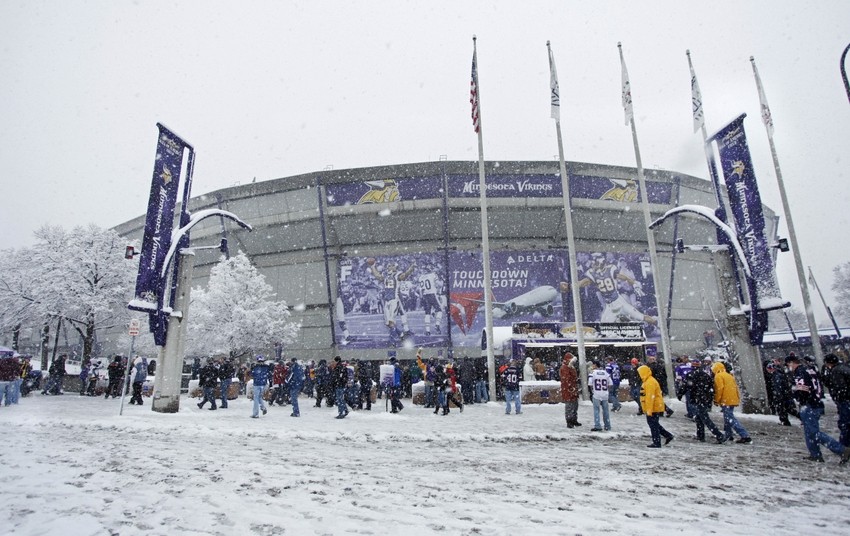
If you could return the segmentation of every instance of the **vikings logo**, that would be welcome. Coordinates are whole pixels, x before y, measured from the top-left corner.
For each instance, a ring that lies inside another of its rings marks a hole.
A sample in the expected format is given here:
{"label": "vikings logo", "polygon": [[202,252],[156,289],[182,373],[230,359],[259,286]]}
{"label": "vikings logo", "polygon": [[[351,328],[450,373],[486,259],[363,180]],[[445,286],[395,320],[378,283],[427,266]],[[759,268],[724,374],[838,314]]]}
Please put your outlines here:
{"label": "vikings logo", "polygon": [[370,187],[369,191],[362,195],[356,204],[376,204],[392,202],[398,200],[400,194],[395,180],[389,179],[364,182]]}
{"label": "vikings logo", "polygon": [[637,186],[635,181],[630,179],[616,179],[611,178],[607,179],[613,184],[613,187],[600,196],[600,200],[608,200],[631,203],[637,201]]}
{"label": "vikings logo", "polygon": [[164,166],[162,172],[160,176],[162,179],[164,184],[168,184],[172,181],[173,177],[171,170]]}
{"label": "vikings logo", "polygon": [[743,175],[745,168],[743,161],[738,160],[732,162],[732,175],[738,175],[739,178],[743,177]]}

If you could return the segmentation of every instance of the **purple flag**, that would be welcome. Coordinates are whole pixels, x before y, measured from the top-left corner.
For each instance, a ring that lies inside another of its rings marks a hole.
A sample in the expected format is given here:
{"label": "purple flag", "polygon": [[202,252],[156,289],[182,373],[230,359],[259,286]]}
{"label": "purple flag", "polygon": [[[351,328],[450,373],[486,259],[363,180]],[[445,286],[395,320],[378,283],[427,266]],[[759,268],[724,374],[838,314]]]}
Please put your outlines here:
{"label": "purple flag", "polygon": [[756,302],[753,308],[764,311],[784,307],[786,302],[781,298],[768,243],[765,234],[765,224],[761,200],[743,125],[744,113],[707,140],[716,142],[720,157],[720,166],[725,179],[730,206],[734,219],[737,236],[752,271]]}
{"label": "purple flag", "polygon": [[161,274],[164,258],[171,244],[171,236],[185,148],[189,145],[161,124],[157,124],[159,135],[149,200],[134,297],[128,305],[129,309],[153,313],[157,313],[162,304],[165,291],[165,281]]}

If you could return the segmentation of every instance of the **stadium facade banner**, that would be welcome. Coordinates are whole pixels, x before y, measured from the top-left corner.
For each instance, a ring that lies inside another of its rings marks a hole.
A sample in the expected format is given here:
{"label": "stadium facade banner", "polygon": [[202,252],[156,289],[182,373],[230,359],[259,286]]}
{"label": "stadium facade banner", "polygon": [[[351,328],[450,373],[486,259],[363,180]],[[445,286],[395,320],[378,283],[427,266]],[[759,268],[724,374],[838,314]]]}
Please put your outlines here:
{"label": "stadium facade banner", "polygon": [[[341,206],[388,203],[409,200],[442,198],[442,176],[437,176],[371,180],[360,182],[326,185],[328,206]],[[495,198],[557,198],[562,196],[560,176],[554,174],[546,175],[488,175],[487,180],[487,196]],[[581,175],[571,175],[571,197],[576,198],[602,200],[630,203],[636,203],[640,201],[636,179],[607,178]],[[447,175],[449,198],[479,198],[479,180],[477,175]],[[669,204],[671,197],[672,187],[671,183],[650,181],[646,184],[650,203]]]}
{"label": "stadium facade banner", "polygon": [[165,256],[171,245],[171,236],[185,150],[188,144],[161,124],[157,124],[159,132],[154,168],[139,262],[134,298],[127,306],[131,309],[155,314],[162,305],[165,292],[166,280],[161,274]]}
{"label": "stadium facade banner", "polygon": [[[456,347],[477,347],[485,324],[483,263],[480,250],[450,252],[447,268],[442,253],[418,253],[403,255],[371,257],[343,257],[339,262],[336,314],[336,342],[340,347],[366,349],[397,347],[445,347],[450,343],[447,330],[451,329],[451,344]],[[568,282],[569,278],[568,254],[565,250],[540,251],[497,251],[491,253],[491,271],[494,327],[509,327],[518,322],[573,322],[574,318]],[[597,324],[636,323],[642,326],[648,340],[657,340],[657,307],[648,255],[644,253],[577,252],[584,322]]]}
{"label": "stadium facade banner", "polygon": [[769,248],[765,233],[765,223],[760,195],[744,129],[743,121],[747,114],[743,114],[712,136],[709,141],[716,141],[720,159],[720,165],[726,184],[728,197],[735,224],[737,236],[752,271],[759,310],[766,310],[783,307],[784,301],[781,297]]}
{"label": "stadium facade banner", "polygon": [[344,257],[339,260],[336,312],[336,342],[339,347],[365,349],[396,347],[406,344],[429,347],[443,347],[448,345],[446,305],[444,255],[439,253],[417,253],[403,255],[370,257]]}

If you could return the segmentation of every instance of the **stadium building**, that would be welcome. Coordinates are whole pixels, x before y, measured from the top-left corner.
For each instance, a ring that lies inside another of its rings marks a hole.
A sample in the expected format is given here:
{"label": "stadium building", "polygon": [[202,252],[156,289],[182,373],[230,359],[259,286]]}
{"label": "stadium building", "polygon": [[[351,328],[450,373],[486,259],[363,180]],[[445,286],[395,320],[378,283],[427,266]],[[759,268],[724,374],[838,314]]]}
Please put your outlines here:
{"label": "stadium building", "polygon": [[[412,358],[417,347],[427,347],[430,355],[481,356],[484,302],[478,162],[443,161],[341,170],[329,170],[231,187],[191,199],[190,211],[219,207],[234,213],[253,226],[253,233],[209,217],[191,231],[192,246],[217,244],[225,232],[231,252],[243,251],[293,310],[293,319],[303,324],[298,340],[283,351],[303,359],[322,359],[340,353],[355,359]],[[519,322],[573,322],[563,197],[557,162],[486,162],[494,325],[504,330]],[[657,341],[659,316],[647,248],[645,228],[634,168],[582,163],[568,163],[584,323],[640,325],[648,341]],[[703,346],[715,328],[715,315],[722,316],[718,276],[710,253],[698,251],[673,252],[676,237],[688,244],[716,244],[715,228],[705,220],[684,216],[657,229],[661,298],[670,300],[670,334],[673,353],[690,353]],[[653,219],[678,204],[716,206],[711,182],[671,171],[646,170],[647,188]],[[205,252],[196,256],[193,286],[205,285],[217,255]],[[145,220],[144,215],[115,227],[121,235],[141,241]],[[777,217],[765,206],[768,241],[776,237]]]}

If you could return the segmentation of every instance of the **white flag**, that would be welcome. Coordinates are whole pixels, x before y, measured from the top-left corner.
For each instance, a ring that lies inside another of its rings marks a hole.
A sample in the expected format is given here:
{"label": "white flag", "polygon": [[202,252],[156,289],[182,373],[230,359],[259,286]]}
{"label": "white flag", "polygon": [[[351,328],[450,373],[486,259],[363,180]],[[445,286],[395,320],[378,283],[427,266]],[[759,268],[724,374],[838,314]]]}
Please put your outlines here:
{"label": "white flag", "polygon": [[632,98],[629,79],[626,66],[622,54],[622,49],[620,49],[620,55],[622,71],[622,102],[625,114],[625,124],[628,126],[633,119],[634,115],[633,113]]}
{"label": "white flag", "polygon": [[696,132],[702,128],[705,122],[702,99],[698,81],[693,68],[691,64],[690,68],[692,96],[692,105],[694,128],[694,132]]}
{"label": "white flag", "polygon": [[768,136],[772,136],[774,131],[772,117],[763,88],[761,80],[753,57],[751,55],[750,60],[752,64],[759,96],[762,120],[768,132]]}
{"label": "white flag", "polygon": [[557,121],[560,121],[560,109],[559,86],[555,64],[551,48],[549,48],[550,79],[551,113],[551,117]]}

